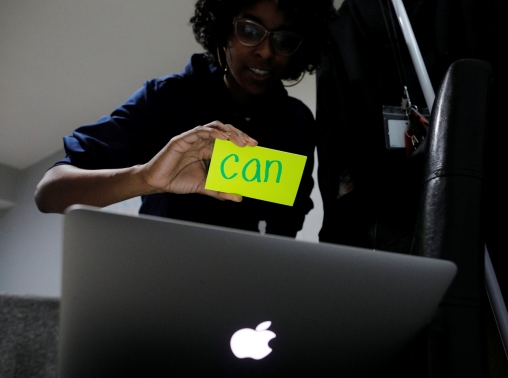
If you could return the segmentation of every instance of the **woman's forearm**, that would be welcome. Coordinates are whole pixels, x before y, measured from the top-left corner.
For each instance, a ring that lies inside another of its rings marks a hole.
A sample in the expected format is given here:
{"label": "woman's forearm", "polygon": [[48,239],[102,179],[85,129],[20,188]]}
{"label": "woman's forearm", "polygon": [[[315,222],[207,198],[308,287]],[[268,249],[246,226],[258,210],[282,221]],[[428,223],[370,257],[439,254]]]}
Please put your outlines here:
{"label": "woman's forearm", "polygon": [[70,165],[61,165],[48,170],[37,187],[35,194],[35,201],[40,211],[46,213],[63,213],[66,208],[74,204],[81,204],[102,207],[141,195],[156,193],[156,189],[149,186],[144,180],[140,172],[142,166],[136,166],[128,168],[118,169],[86,170]]}

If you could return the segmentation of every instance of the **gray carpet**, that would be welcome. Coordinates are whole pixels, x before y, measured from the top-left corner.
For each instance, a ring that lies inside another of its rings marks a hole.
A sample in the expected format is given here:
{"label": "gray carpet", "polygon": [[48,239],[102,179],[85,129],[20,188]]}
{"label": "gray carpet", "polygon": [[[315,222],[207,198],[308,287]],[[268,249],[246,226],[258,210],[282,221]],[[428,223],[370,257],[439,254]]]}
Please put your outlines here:
{"label": "gray carpet", "polygon": [[57,350],[58,332],[59,298],[53,298],[26,296],[17,296],[0,294],[0,378],[43,378],[57,377]]}

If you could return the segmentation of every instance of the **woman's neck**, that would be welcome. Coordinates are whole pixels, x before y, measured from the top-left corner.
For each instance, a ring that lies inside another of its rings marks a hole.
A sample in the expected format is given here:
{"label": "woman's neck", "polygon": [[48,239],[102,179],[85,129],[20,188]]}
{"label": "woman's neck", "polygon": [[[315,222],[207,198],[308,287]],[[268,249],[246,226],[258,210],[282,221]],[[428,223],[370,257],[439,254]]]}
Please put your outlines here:
{"label": "woman's neck", "polygon": [[226,73],[223,78],[226,86],[230,94],[233,101],[237,107],[240,112],[247,117],[251,117],[259,108],[264,99],[267,97],[267,93],[256,95],[251,94],[246,92],[234,81],[228,80]]}

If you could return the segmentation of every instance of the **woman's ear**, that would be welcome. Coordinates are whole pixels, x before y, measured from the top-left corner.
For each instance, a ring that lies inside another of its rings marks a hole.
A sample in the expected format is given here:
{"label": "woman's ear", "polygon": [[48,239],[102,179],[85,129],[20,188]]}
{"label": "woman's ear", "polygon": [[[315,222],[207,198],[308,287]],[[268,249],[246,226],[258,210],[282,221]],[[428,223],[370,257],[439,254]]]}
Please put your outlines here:
{"label": "woman's ear", "polygon": [[217,48],[217,57],[218,63],[221,69],[225,72],[229,71],[228,70],[227,62],[226,57],[226,48],[227,47],[218,45]]}

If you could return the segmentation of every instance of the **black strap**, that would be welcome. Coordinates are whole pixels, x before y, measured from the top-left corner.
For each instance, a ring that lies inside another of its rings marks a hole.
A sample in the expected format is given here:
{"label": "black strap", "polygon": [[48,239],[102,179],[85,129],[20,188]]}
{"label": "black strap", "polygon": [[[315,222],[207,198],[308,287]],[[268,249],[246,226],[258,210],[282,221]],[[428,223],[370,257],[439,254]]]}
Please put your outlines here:
{"label": "black strap", "polygon": [[[394,19],[395,10],[394,9],[391,0],[383,0],[378,0],[383,16],[394,55],[397,67],[400,80],[403,87],[407,89],[407,84],[406,77],[403,65],[400,43],[398,28],[397,24]],[[382,2],[386,1],[386,7]],[[387,11],[384,9],[387,8]]]}

